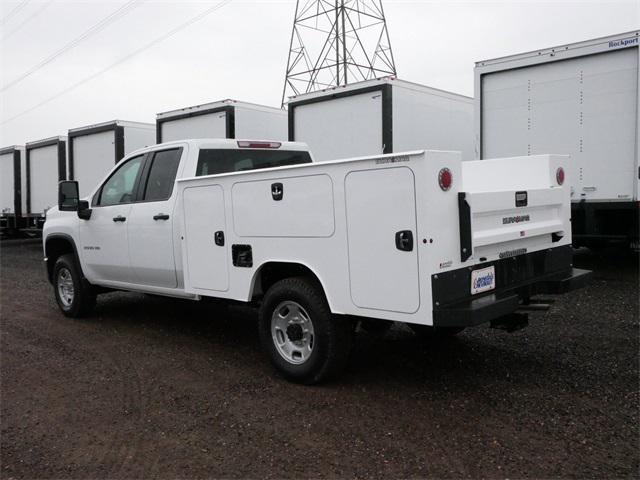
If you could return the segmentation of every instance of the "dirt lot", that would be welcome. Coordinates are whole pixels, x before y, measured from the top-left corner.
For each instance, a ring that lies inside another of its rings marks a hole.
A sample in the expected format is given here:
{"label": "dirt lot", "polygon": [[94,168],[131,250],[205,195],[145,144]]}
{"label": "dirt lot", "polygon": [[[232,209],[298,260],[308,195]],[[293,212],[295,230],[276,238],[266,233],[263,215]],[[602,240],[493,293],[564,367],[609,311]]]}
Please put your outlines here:
{"label": "dirt lot", "polygon": [[43,271],[38,243],[1,246],[1,478],[350,477],[506,477],[637,478],[639,467],[639,381],[638,268],[634,257],[602,257],[579,251],[575,264],[596,270],[593,286],[558,299],[551,311],[535,315],[529,328],[513,334],[482,328],[467,331],[448,344],[425,345],[400,325],[382,337],[359,332],[351,365],[340,381],[314,388],[291,385],[275,375],[259,349],[255,313],[238,307],[227,311],[188,302],[119,293],[101,297],[94,317],[82,321],[67,319],[58,312]]}

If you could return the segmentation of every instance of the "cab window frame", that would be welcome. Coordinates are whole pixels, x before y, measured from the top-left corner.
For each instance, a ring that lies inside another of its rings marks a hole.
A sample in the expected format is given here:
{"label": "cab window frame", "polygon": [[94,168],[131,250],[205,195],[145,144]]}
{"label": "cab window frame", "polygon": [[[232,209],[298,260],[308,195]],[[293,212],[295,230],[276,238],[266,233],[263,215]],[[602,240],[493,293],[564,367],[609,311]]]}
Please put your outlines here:
{"label": "cab window frame", "polygon": [[[184,149],[183,147],[172,147],[151,151],[146,154],[145,162],[143,166],[142,173],[138,180],[135,197],[135,203],[150,203],[167,201],[172,198],[175,188],[175,181],[178,176],[183,157]],[[159,153],[167,152],[170,151],[178,151],[178,164],[173,182],[169,194],[166,198],[161,199],[145,200],[144,197],[146,191],[149,178],[155,157]]]}
{"label": "cab window frame", "polygon": [[[101,185],[92,198],[91,203],[91,208],[102,208],[133,204],[137,202],[137,194],[139,187],[139,183],[145,168],[147,161],[148,153],[144,153],[129,158],[120,164],[118,166]],[[138,158],[141,158],[141,164],[136,176],[132,190],[131,200],[127,202],[118,203],[106,205],[101,204],[103,190],[107,184],[125,165]]]}

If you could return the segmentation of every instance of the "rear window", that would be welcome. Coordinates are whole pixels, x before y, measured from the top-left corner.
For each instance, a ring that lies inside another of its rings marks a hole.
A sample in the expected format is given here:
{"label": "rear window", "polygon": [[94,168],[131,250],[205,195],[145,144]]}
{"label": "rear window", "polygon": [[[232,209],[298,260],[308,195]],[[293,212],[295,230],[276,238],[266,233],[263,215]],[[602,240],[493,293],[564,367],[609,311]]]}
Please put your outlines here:
{"label": "rear window", "polygon": [[196,176],[200,176],[233,172],[300,164],[311,163],[311,158],[308,152],[300,151],[262,150],[206,149],[202,149],[199,154]]}

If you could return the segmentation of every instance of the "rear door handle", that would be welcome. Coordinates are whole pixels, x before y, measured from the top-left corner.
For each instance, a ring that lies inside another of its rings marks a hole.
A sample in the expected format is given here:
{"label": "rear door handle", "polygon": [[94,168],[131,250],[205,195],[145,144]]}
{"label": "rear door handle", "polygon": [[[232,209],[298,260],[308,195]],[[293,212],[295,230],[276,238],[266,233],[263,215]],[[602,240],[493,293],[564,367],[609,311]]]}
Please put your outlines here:
{"label": "rear door handle", "polygon": [[224,232],[222,231],[216,231],[214,235],[214,240],[216,245],[219,246],[224,246],[225,242]]}
{"label": "rear door handle", "polygon": [[395,238],[396,248],[401,251],[413,251],[413,236],[412,231],[408,230],[403,230],[405,231],[400,231],[395,234]]}
{"label": "rear door handle", "polygon": [[126,221],[126,217],[119,215],[113,218],[114,223],[115,222],[124,222]]}
{"label": "rear door handle", "polygon": [[167,214],[163,214],[161,213],[154,216],[153,215],[153,219],[156,221],[161,220],[167,220],[171,217]]}

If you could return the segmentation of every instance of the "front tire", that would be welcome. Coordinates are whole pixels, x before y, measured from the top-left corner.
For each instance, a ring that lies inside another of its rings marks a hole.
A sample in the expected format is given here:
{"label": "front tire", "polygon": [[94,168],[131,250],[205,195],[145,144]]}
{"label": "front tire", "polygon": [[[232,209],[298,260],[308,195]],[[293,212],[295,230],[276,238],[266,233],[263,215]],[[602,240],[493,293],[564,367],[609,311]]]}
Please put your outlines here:
{"label": "front tire", "polygon": [[353,325],[350,320],[332,315],[321,287],[314,281],[305,277],[296,277],[282,280],[273,285],[266,293],[259,311],[259,327],[261,343],[275,367],[285,378],[296,383],[315,384],[335,376],[343,370],[348,360],[353,338]]}
{"label": "front tire", "polygon": [[67,254],[59,257],[54,265],[53,278],[53,283],[55,298],[60,309],[65,316],[73,318],[77,318],[85,316],[90,313],[95,305],[96,297],[90,286],[83,277],[73,255]]}

